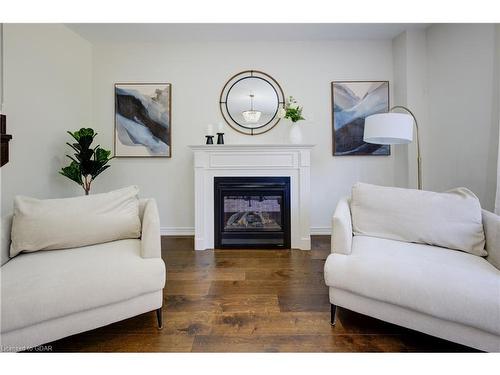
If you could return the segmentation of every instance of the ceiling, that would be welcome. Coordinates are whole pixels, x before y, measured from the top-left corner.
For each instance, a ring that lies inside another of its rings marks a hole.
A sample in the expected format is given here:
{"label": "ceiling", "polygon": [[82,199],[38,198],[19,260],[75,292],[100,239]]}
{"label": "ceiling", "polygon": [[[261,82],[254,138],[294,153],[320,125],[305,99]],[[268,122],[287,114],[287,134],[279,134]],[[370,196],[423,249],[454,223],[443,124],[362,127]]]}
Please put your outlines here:
{"label": "ceiling", "polygon": [[288,23],[272,24],[169,24],[144,24],[134,23],[130,24],[106,23],[97,24],[88,23],[84,24],[64,24],[68,27],[92,43],[119,43],[172,42],[243,41],[319,41],[365,39],[391,39],[408,29],[425,28],[430,24],[374,23],[349,24],[345,23],[327,24],[292,24]]}

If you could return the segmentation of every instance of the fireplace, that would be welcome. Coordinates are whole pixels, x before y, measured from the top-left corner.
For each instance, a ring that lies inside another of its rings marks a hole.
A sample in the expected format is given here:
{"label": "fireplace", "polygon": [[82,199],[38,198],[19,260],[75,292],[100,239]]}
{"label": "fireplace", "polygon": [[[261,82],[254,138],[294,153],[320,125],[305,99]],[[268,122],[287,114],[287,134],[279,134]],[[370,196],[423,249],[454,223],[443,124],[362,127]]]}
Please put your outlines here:
{"label": "fireplace", "polygon": [[290,177],[214,177],[214,232],[215,248],[290,248]]}
{"label": "fireplace", "polygon": [[[189,146],[193,152],[194,182],[194,212],[195,250],[206,250],[222,246],[215,242],[215,234],[222,226],[220,217],[215,221],[214,217],[220,202],[215,203],[215,197],[221,193],[215,194],[214,178],[225,177],[236,182],[236,177],[247,176],[287,177],[289,181],[289,198],[284,203],[289,205],[285,219],[290,221],[284,237],[290,233],[289,245],[285,242],[284,246],[278,247],[290,247],[295,249],[310,250],[310,212],[311,206],[310,187],[311,150],[314,145],[302,144],[226,144],[222,145],[197,145]],[[231,238],[229,231],[224,231],[226,247],[236,247],[233,244],[229,245],[227,239]],[[251,233],[250,236],[255,242],[258,236]],[[215,230],[216,221],[220,228]],[[246,180],[251,183],[255,182]]]}

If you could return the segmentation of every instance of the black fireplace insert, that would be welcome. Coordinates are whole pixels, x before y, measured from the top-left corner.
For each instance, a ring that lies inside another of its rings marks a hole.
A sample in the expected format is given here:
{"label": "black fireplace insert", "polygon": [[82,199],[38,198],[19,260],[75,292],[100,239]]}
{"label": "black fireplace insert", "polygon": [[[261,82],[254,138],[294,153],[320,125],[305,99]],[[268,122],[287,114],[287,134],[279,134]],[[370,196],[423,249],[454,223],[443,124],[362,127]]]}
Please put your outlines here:
{"label": "black fireplace insert", "polygon": [[214,177],[214,216],[215,220],[214,231],[215,248],[290,248],[290,177]]}

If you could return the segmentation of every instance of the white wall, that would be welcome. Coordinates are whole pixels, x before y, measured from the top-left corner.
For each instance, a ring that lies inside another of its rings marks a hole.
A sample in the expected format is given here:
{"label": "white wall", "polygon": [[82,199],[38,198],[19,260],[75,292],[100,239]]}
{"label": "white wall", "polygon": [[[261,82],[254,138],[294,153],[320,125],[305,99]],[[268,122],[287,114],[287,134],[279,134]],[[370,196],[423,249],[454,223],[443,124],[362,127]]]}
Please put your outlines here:
{"label": "white wall", "polygon": [[4,25],[2,22],[0,25],[0,114],[1,112],[3,115],[3,110],[4,92],[3,93],[4,87],[3,83],[4,79],[4,69],[3,71],[4,65],[4,60],[3,51],[4,53],[3,42],[4,38],[3,37],[3,31]]}
{"label": "white wall", "polygon": [[[338,198],[348,194],[353,183],[361,181],[390,185],[394,183],[394,157],[332,157],[330,86],[332,80],[392,80],[392,52],[391,41],[349,41],[351,42],[221,43],[186,44],[129,44],[95,45],[93,53],[93,89],[94,126],[100,134],[99,142],[104,146],[111,146],[113,141],[113,113],[114,109],[113,86],[114,82],[170,82],[173,86],[172,108],[173,120],[173,159],[114,159],[110,168],[95,183],[95,191],[104,191],[130,184],[139,184],[142,195],[155,197],[159,204],[162,228],[193,228],[194,222],[193,191],[193,156],[187,145],[203,143],[206,124],[222,121],[218,103],[220,91],[228,78],[239,71],[251,68],[261,70],[273,76],[282,86],[286,95],[293,95],[303,104],[306,112],[313,115],[313,120],[304,125],[304,142],[317,144],[312,154],[312,227],[318,230],[329,232],[333,212]],[[228,128],[226,139],[227,143],[280,143],[286,141],[288,128],[282,121],[268,134],[253,137],[241,135]]]}
{"label": "white wall", "polygon": [[[426,153],[426,146],[423,141],[427,134],[429,126],[428,111],[429,97],[428,99],[427,66],[427,54],[426,33],[426,29],[414,29],[406,32],[407,66],[407,106],[413,112],[417,119],[419,128],[419,133],[421,140],[420,144],[422,161],[422,169],[424,170],[432,165],[433,161]],[[415,135],[413,144],[408,145],[408,157],[407,161],[409,170],[409,182],[408,186],[414,188],[418,187],[417,157],[417,145]],[[423,176],[422,181],[423,189],[429,189],[431,184],[427,184]]]}
{"label": "white wall", "polygon": [[427,28],[428,87],[429,123],[423,131],[424,158],[429,161],[424,163],[424,184],[427,189],[441,191],[458,186],[469,187],[479,198],[484,208],[492,210],[494,206],[497,170],[498,130],[498,91],[497,82],[494,78],[495,26],[486,24],[438,24]]}
{"label": "white wall", "polygon": [[50,197],[62,197],[80,194],[80,190],[77,185],[58,174],[58,170],[67,162],[64,156],[67,151],[65,142],[69,140],[65,131],[89,125],[91,118],[91,45],[80,37],[62,25],[30,25],[6,24],[4,28],[5,50],[5,112],[7,116],[7,128],[13,139],[10,143],[10,162],[1,168],[2,177],[1,186],[2,216],[12,211],[13,196],[20,194],[43,198]]}
{"label": "white wall", "polygon": [[[496,119],[500,128],[500,24],[496,24],[496,58],[494,66],[496,70],[495,69],[497,83],[496,102],[496,112],[497,116]],[[497,163],[497,186],[496,191],[495,212],[500,215],[500,147],[499,147]],[[499,133],[499,146],[500,144],[500,131]]]}
{"label": "white wall", "polygon": [[[162,227],[189,231],[193,225],[193,180],[192,155],[186,145],[202,143],[205,124],[222,121],[218,106],[218,95],[229,75],[249,68],[260,69],[274,76],[282,85],[286,93],[297,97],[312,120],[304,124],[305,142],[316,143],[312,158],[312,226],[316,231],[329,232],[332,211],[339,197],[346,195],[354,182],[363,181],[387,185],[410,186],[415,185],[414,146],[394,148],[391,157],[332,157],[331,138],[330,80],[391,80],[392,104],[406,104],[416,112],[421,128],[425,189],[441,191],[456,186],[467,186],[477,194],[485,208],[493,209],[495,199],[498,149],[498,63],[494,63],[495,49],[495,25],[434,25],[426,30],[411,30],[390,41],[371,41],[235,43],[133,44],[92,45],[61,25],[21,25],[7,24],[5,28],[5,111],[8,115],[8,128],[15,138],[11,143],[11,162],[2,168],[2,214],[10,212],[14,194],[32,195],[40,198],[78,195],[82,193],[76,185],[56,172],[66,163],[66,130],[89,125],[98,130],[100,144],[111,149],[113,140],[113,83],[118,82],[166,81],[173,84],[173,159],[114,159],[111,167],[95,182],[94,191],[99,192],[138,183],[144,196],[156,197],[160,207]],[[228,128],[226,139],[228,143],[285,142],[288,129],[285,123],[281,123],[267,135],[253,137],[240,135]]]}
{"label": "white wall", "polygon": [[[401,105],[411,110],[417,118],[420,137],[424,136],[427,130],[428,124],[427,66],[426,33],[425,28],[407,30],[393,39],[394,99],[393,105]],[[416,188],[418,184],[417,171],[417,148],[416,135],[412,144],[394,146],[396,161],[395,178],[396,186]],[[423,159],[423,168],[425,169],[427,164],[432,164],[432,160],[426,158],[425,151],[421,143],[421,155]],[[428,188],[424,180],[423,189]]]}
{"label": "white wall", "polygon": [[[392,40],[393,62],[393,102],[391,105],[397,105],[408,106],[407,94],[408,88],[407,82],[408,80],[407,41],[407,33],[403,32]],[[395,186],[402,187],[409,187],[408,145],[396,145],[392,147],[395,160]]]}
{"label": "white wall", "polygon": [[[218,106],[219,91],[230,75],[249,68],[260,69],[274,76],[283,86],[285,93],[297,96],[311,119],[304,126],[305,141],[316,144],[312,157],[312,226],[318,232],[329,232],[332,211],[339,197],[346,195],[354,182],[363,181],[388,185],[415,186],[414,145],[394,148],[391,157],[332,157],[331,139],[330,80],[391,80],[391,104],[405,104],[416,112],[421,128],[425,189],[441,191],[456,186],[467,186],[477,194],[485,208],[493,209],[495,199],[498,149],[499,74],[495,56],[495,25],[434,25],[425,30],[411,30],[390,41],[371,41],[235,43],[133,44],[92,45],[61,25],[21,25],[7,24],[5,28],[5,111],[8,115],[8,128],[15,138],[11,143],[11,162],[2,168],[2,214],[10,212],[15,193],[45,198],[78,195],[82,193],[76,185],[56,172],[66,163],[66,130],[92,125],[99,133],[98,142],[111,149],[113,141],[113,83],[118,82],[166,81],[173,84],[173,157],[169,159],[114,159],[111,167],[95,182],[94,191],[99,192],[138,183],[144,196],[156,197],[160,207],[162,227],[188,232],[193,226],[193,178],[192,155],[186,145],[202,143],[205,124],[222,121]],[[228,128],[226,139],[228,143],[285,142],[288,129],[285,123],[281,123],[266,135],[253,137],[240,135]]]}

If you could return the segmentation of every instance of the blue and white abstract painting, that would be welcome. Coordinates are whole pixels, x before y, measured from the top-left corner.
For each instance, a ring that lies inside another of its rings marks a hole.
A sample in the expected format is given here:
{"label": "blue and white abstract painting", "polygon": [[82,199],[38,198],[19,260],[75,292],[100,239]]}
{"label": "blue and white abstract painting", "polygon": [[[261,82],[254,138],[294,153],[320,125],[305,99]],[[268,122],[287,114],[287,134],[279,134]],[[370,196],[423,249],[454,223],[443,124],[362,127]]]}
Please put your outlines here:
{"label": "blue and white abstract painting", "polygon": [[171,84],[115,84],[115,156],[120,157],[171,157]]}
{"label": "blue and white abstract painting", "polygon": [[389,109],[389,81],[337,81],[332,83],[333,129],[333,155],[337,156],[348,155],[390,155],[390,146],[365,143],[363,140],[365,118],[370,115],[377,113],[387,112]]}

